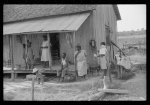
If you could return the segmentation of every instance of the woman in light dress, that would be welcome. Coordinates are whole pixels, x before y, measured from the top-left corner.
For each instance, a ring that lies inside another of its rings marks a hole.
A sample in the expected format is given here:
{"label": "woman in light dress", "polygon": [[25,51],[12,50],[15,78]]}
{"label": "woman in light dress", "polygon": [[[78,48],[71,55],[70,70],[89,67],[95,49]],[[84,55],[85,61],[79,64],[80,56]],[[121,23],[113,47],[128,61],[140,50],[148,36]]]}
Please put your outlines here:
{"label": "woman in light dress", "polygon": [[87,72],[87,65],[86,58],[87,54],[86,54],[85,50],[81,50],[81,46],[79,45],[77,45],[76,48],[77,51],[75,53],[75,64],[77,71],[78,76],[84,77],[85,79]]}
{"label": "woman in light dress", "polygon": [[46,67],[47,67],[49,66],[47,65],[52,66],[48,64],[50,63],[49,62],[51,63],[49,64],[51,64],[52,59],[51,58],[51,54],[48,48],[49,45],[49,43],[51,47],[51,44],[48,42],[47,37],[48,36],[43,36],[43,41],[41,47],[41,61],[43,62],[43,66]]}

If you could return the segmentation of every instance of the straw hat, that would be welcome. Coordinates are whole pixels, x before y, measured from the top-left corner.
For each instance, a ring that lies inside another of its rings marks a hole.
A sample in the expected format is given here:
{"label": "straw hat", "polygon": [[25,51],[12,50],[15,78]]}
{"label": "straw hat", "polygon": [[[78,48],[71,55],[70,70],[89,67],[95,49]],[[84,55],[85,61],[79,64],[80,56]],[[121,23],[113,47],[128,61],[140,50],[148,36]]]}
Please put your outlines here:
{"label": "straw hat", "polygon": [[34,68],[32,73],[34,73],[38,71],[38,69],[36,68]]}

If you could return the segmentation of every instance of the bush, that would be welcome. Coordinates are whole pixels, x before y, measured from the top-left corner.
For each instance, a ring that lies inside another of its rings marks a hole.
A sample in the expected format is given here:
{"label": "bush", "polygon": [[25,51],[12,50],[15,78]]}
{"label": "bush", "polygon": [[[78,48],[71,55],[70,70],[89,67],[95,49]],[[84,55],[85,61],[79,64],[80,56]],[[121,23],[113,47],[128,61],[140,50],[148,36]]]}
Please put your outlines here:
{"label": "bush", "polygon": [[134,75],[135,77],[135,73],[134,73],[130,70],[128,70],[124,69],[122,74],[122,78],[119,79],[126,80],[131,79]]}

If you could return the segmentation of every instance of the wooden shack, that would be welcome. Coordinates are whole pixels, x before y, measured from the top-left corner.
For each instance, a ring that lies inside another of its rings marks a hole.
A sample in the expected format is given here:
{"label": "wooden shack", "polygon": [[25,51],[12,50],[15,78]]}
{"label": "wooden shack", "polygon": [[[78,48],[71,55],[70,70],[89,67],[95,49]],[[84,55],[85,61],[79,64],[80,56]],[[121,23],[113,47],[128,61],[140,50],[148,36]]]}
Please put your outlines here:
{"label": "wooden shack", "polygon": [[[23,48],[22,44],[29,40],[32,42],[32,46],[35,55],[35,59],[40,59],[39,52],[40,46],[42,42],[42,36],[46,34],[49,38],[49,41],[52,45],[50,52],[52,56],[52,65],[56,64],[55,60],[59,60],[60,56],[63,52],[66,52],[70,62],[74,63],[74,57],[75,45],[79,43],[81,45],[82,49],[86,50],[87,54],[88,54],[87,59],[89,65],[93,65],[97,64],[97,60],[95,59],[93,55],[98,48],[99,50],[100,44],[102,41],[106,42],[106,39],[110,38],[114,42],[117,44],[117,21],[121,19],[117,5],[4,5],[3,16],[3,60],[5,66],[9,65],[13,66],[13,68],[19,65],[19,67],[24,67],[25,63],[22,56]],[[115,52],[115,48],[111,47],[111,53],[114,54]],[[93,48],[91,44],[93,40],[96,42]],[[112,60],[114,59],[112,55]]]}

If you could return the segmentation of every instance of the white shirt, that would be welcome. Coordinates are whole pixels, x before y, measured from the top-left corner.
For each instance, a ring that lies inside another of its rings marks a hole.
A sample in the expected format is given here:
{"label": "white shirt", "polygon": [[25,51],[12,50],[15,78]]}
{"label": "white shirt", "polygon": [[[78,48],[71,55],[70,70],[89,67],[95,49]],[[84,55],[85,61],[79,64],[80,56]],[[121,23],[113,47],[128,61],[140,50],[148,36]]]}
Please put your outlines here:
{"label": "white shirt", "polygon": [[99,53],[100,55],[103,54],[105,55],[107,51],[106,47],[102,45],[101,49],[100,47]]}
{"label": "white shirt", "polygon": [[62,65],[66,65],[66,59],[62,59]]}

